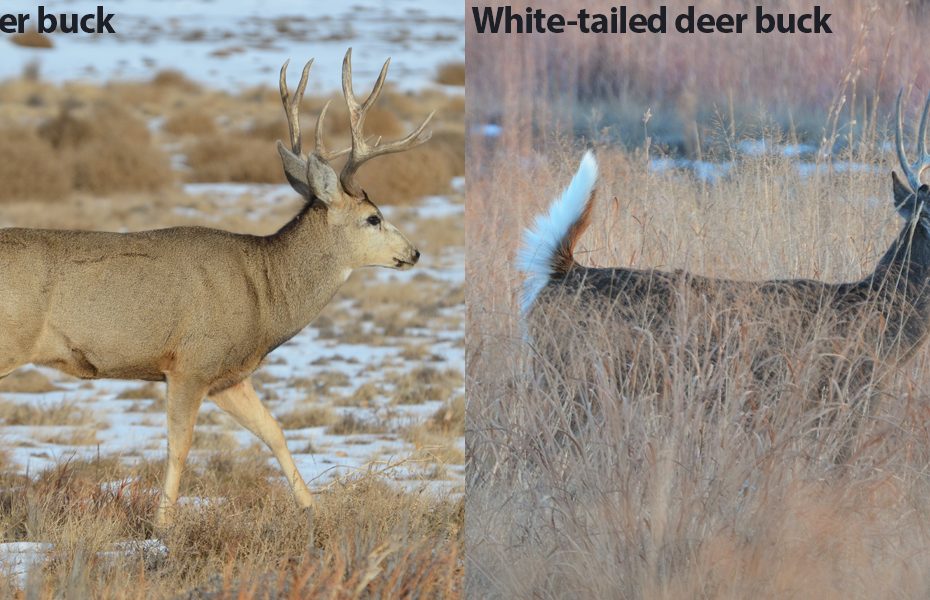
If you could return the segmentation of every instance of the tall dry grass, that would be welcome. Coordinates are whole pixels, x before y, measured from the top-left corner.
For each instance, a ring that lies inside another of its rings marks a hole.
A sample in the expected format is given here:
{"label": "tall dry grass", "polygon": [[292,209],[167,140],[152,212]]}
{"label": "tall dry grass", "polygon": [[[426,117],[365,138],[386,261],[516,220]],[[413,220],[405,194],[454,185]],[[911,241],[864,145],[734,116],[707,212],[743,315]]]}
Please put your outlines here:
{"label": "tall dry grass", "polygon": [[[26,573],[25,593],[16,577],[0,577],[0,594],[4,597],[55,598],[280,598],[455,597],[461,593],[463,502],[396,490],[373,475],[344,481],[319,495],[319,505],[312,516],[295,505],[286,484],[268,463],[268,454],[254,450],[216,453],[201,467],[197,482],[190,482],[182,492],[201,500],[180,506],[176,524],[167,532],[154,532],[151,523],[157,503],[157,488],[163,465],[145,461],[128,468],[117,459],[69,460],[31,478],[1,473],[0,538],[4,542],[35,542],[53,544]],[[142,542],[159,534],[162,545]]]}
{"label": "tall dry grass", "polygon": [[[926,90],[930,80],[930,67],[919,44],[930,18],[925,2],[880,3],[874,0],[822,4],[834,33],[813,35],[699,34],[589,34],[477,35],[468,12],[466,56],[470,122],[497,122],[526,149],[553,131],[590,136],[609,135],[612,142],[635,146],[643,140],[643,115],[651,112],[648,134],[656,141],[695,156],[708,151],[706,138],[721,127],[737,127],[736,135],[753,134],[772,122],[799,140],[818,145],[837,128],[843,135],[842,142],[855,144],[860,136],[870,136],[867,124],[880,125],[875,116],[887,114],[901,85]],[[746,0],[714,0],[696,5],[697,12],[714,14],[746,12],[752,16],[757,3]],[[768,13],[808,13],[815,3],[796,0],[763,5]],[[550,1],[534,3],[533,8],[573,15],[582,4]],[[630,12],[654,13],[658,4],[636,0],[625,4]],[[599,0],[582,5],[590,12],[606,13],[617,4]],[[668,4],[669,20],[686,8],[685,3]]]}
{"label": "tall dry grass", "polygon": [[[722,306],[676,314],[668,338],[618,328],[617,322],[570,299],[551,310],[529,344],[522,338],[515,305],[519,279],[511,261],[517,232],[569,178],[580,152],[552,144],[549,156],[526,157],[514,170],[497,153],[478,160],[488,175],[471,179],[467,221],[469,238],[468,342],[468,587],[473,597],[625,597],[629,598],[734,597],[917,597],[928,590],[930,455],[927,350],[906,367],[860,382],[838,371],[826,380],[816,365],[824,344],[834,347],[836,341],[807,330],[803,345],[782,345],[768,334],[799,327],[767,312],[732,326],[717,347],[705,343],[710,319],[722,317]],[[587,265],[682,268],[713,276],[752,279],[801,276],[836,281],[855,280],[867,273],[901,226],[891,204],[890,166],[878,155],[879,172],[835,173],[824,163],[822,170],[802,179],[791,162],[774,157],[741,161],[728,179],[711,187],[684,172],[657,174],[646,170],[643,155],[601,148],[597,212],[577,258]],[[777,356],[786,367],[762,383],[752,369],[758,356]]]}

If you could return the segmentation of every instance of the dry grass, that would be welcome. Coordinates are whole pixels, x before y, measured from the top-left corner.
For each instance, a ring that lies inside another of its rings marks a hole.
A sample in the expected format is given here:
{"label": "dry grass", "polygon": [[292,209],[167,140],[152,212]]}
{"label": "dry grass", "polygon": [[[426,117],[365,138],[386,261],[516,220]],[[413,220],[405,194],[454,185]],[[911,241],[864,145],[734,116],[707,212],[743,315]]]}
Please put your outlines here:
{"label": "dry grass", "polygon": [[151,84],[158,88],[172,88],[190,94],[195,94],[200,93],[202,89],[200,85],[186,77],[184,74],[178,71],[168,69],[160,71],[152,78]]}
{"label": "dry grass", "polygon": [[278,421],[284,429],[298,429],[327,426],[331,425],[337,420],[337,416],[330,406],[313,406],[299,409],[277,416]]}
{"label": "dry grass", "polygon": [[[920,597],[930,584],[927,534],[930,398],[924,392],[930,379],[926,348],[907,366],[855,386],[838,371],[823,389],[817,345],[835,343],[810,330],[810,346],[799,348],[766,337],[766,328],[791,330],[797,325],[766,315],[729,330],[713,305],[675,315],[671,338],[643,328],[634,334],[566,299],[534,333],[533,344],[525,344],[516,309],[520,278],[512,261],[520,231],[558,193],[576,167],[581,150],[552,136],[534,149],[506,136],[496,148],[471,145],[466,223],[468,234],[468,408],[467,429],[468,595],[475,597],[776,598]],[[594,219],[575,254],[584,265],[690,270],[705,275],[747,280],[794,277],[853,282],[868,272],[902,226],[891,203],[890,157],[877,151],[879,139],[872,150],[846,154],[877,169],[843,170],[829,159],[801,178],[794,162],[778,156],[738,159],[727,177],[709,185],[685,171],[650,172],[646,151],[597,147],[601,176]],[[782,357],[789,367],[764,383],[755,378],[750,366],[759,355]],[[709,322],[735,334],[714,347],[702,342]],[[510,119],[529,103],[545,109],[545,102],[521,96]],[[837,354],[862,350],[854,339]]]}
{"label": "dry grass", "polygon": [[117,399],[124,400],[163,400],[165,395],[165,388],[164,384],[153,382],[148,382],[137,387],[125,389],[117,395]]}
{"label": "dry grass", "polygon": [[[889,114],[899,87],[918,86],[911,100],[915,106],[925,94],[930,64],[916,59],[914,41],[927,26],[930,13],[921,2],[889,5],[871,0],[857,0],[828,8],[833,35],[678,34],[592,36],[573,31],[558,35],[477,35],[472,27],[467,29],[466,64],[469,74],[469,119],[476,123],[499,122],[522,151],[547,141],[550,133],[605,138],[634,148],[646,138],[696,157],[708,152],[706,137],[725,127],[738,135],[756,135],[760,127],[773,122],[800,141],[833,144],[832,134],[839,130],[851,145],[874,135],[870,128],[888,123],[875,117]],[[753,11],[757,3],[746,0],[715,0],[701,4],[697,12],[715,14]],[[549,13],[573,14],[584,4],[547,1],[533,5]],[[801,14],[810,12],[813,5],[801,0],[788,0],[766,11]],[[625,4],[630,12],[655,12],[656,4],[639,0]],[[669,26],[686,5],[668,5]],[[586,5],[590,12],[607,12],[609,3]],[[536,95],[545,101],[525,104],[522,98]],[[653,116],[644,131],[643,116],[648,112]]]}
{"label": "dry grass", "polygon": [[36,436],[37,441],[49,444],[69,446],[88,446],[99,445],[100,441],[97,436],[95,429],[81,428],[71,428],[67,430],[49,433],[41,433]]}
{"label": "dry grass", "polygon": [[18,46],[33,48],[52,48],[54,45],[52,38],[48,35],[42,34],[35,30],[31,30],[23,33],[14,35],[10,37],[10,41],[14,44]]}
{"label": "dry grass", "polygon": [[[115,82],[102,86],[72,82],[57,86],[43,80],[36,74],[0,84],[0,173],[5,183],[0,194],[2,202],[66,199],[74,192],[104,195],[163,193],[178,179],[201,182],[283,183],[284,179],[274,141],[289,136],[277,92],[269,86],[236,93],[205,89],[176,72],[163,70],[148,82]],[[432,110],[438,111],[432,128],[435,139],[406,159],[406,153],[374,160],[361,171],[364,183],[381,203],[406,202],[448,189],[448,180],[464,170],[462,127],[465,106],[460,99],[434,91],[404,94],[388,88],[366,119],[366,134],[392,139],[400,136]],[[304,102],[304,121],[311,121],[328,98],[333,100],[326,123],[327,142],[334,148],[348,145],[346,108],[340,97],[307,97]],[[305,123],[305,129],[312,139],[312,128]],[[179,160],[168,160],[171,153]]]}
{"label": "dry grass", "polygon": [[240,135],[218,134],[201,138],[189,145],[186,152],[187,162],[192,170],[188,180],[199,182],[281,183],[282,173],[280,159],[272,143]]}
{"label": "dry grass", "polygon": [[465,399],[464,395],[457,395],[448,402],[431,416],[427,426],[433,431],[460,436],[465,434]]}
{"label": "dry grass", "polygon": [[174,113],[165,120],[163,127],[165,131],[171,134],[182,136],[204,136],[213,135],[217,129],[213,115],[200,108],[192,107],[188,107]]}
{"label": "dry grass", "polygon": [[460,62],[448,63],[439,66],[435,81],[444,85],[461,86],[465,86],[465,75],[466,73],[465,64]]}
{"label": "dry grass", "polygon": [[131,191],[156,191],[170,185],[174,178],[165,153],[155,146],[144,123],[121,108],[108,103],[100,103],[79,114],[70,108],[62,108],[57,115],[40,123],[33,131],[17,125],[4,129],[0,142],[0,176],[4,177],[0,200],[6,201],[23,200],[62,201],[73,191],[103,194]]}
{"label": "dry grass", "polygon": [[[319,506],[310,519],[295,505],[286,486],[278,480],[268,481],[270,471],[246,453],[222,453],[204,465],[208,472],[220,474],[202,492],[223,500],[179,507],[175,526],[160,536],[168,552],[146,551],[141,545],[115,552],[118,543],[148,539],[156,534],[150,526],[158,498],[148,485],[161,466],[147,463],[131,469],[106,461],[68,461],[0,494],[0,533],[5,541],[34,541],[54,544],[54,548],[28,576],[30,597],[93,597],[126,598],[223,597],[254,598],[283,597],[407,597],[443,598],[460,595],[463,504],[397,491],[370,477],[350,482],[319,495]],[[3,594],[11,597],[16,591],[12,581],[5,582]]]}
{"label": "dry grass", "polygon": [[380,421],[375,419],[366,419],[358,416],[352,413],[346,413],[338,418],[335,422],[328,427],[326,433],[333,435],[342,435],[373,434],[384,433],[388,431],[387,425]]}
{"label": "dry grass", "polygon": [[28,199],[43,201],[59,200],[71,193],[72,181],[67,162],[52,159],[55,154],[53,147],[30,131],[25,131],[20,128],[9,128],[0,132],[0,179],[5,183],[0,188],[0,201]]}
{"label": "dry grass", "polygon": [[41,372],[37,370],[25,370],[21,369],[12,373],[1,381],[0,379],[0,392],[21,393],[31,393],[36,394],[49,392],[61,389]]}
{"label": "dry grass", "polygon": [[35,426],[58,425],[78,425],[82,426],[93,425],[94,421],[94,414],[90,409],[67,402],[63,402],[41,406],[30,404],[21,404],[8,401],[0,401],[0,419],[6,425],[22,425]]}
{"label": "dry grass", "polygon": [[419,404],[429,401],[447,401],[463,384],[462,374],[456,369],[448,369],[442,370],[427,366],[416,368],[397,377],[388,378],[389,383],[393,383],[395,387],[392,400],[394,404]]}
{"label": "dry grass", "polygon": [[428,195],[436,195],[448,192],[450,182],[455,173],[458,161],[449,157],[447,150],[438,146],[434,147],[429,142],[410,151],[383,156],[366,164],[359,173],[358,180],[375,203],[394,204],[403,204]]}
{"label": "dry grass", "polygon": [[172,183],[174,177],[166,156],[162,151],[133,139],[117,138],[104,141],[95,141],[82,146],[74,156],[74,189],[94,194],[106,195],[121,192],[157,191]]}

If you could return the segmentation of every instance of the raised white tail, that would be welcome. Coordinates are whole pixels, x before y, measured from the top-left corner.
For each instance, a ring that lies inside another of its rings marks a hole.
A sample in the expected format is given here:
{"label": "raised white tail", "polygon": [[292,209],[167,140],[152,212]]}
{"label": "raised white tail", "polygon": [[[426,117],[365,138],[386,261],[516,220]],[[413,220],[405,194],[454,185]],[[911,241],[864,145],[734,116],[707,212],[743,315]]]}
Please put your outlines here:
{"label": "raised white tail", "polygon": [[587,219],[590,213],[593,190],[596,182],[598,169],[596,160],[592,152],[588,150],[582,158],[577,172],[560,197],[553,202],[548,213],[537,216],[532,227],[525,229],[523,236],[523,242],[517,257],[518,268],[525,273],[521,302],[521,312],[525,315],[533,304],[537,296],[555,274],[563,272],[572,264],[572,252],[575,242],[587,226]]}

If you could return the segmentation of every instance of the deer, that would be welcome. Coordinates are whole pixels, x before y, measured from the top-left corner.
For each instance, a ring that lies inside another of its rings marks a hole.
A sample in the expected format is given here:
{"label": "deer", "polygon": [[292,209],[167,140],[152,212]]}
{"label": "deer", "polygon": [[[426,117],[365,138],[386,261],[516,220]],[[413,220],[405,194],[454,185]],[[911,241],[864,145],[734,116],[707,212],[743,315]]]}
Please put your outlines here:
{"label": "deer", "polygon": [[[286,179],[304,201],[301,211],[275,233],[265,236],[247,235],[203,227],[181,227],[126,233],[10,228],[0,230],[0,378],[27,364],[50,367],[79,378],[160,381],[167,383],[167,464],[155,518],[157,528],[172,524],[182,472],[191,446],[197,412],[207,397],[270,448],[289,483],[297,502],[312,512],[314,498],[295,465],[280,426],[258,396],[250,378],[265,356],[309,325],[355,270],[366,266],[410,270],[421,257],[416,247],[383,215],[355,178],[361,166],[377,156],[409,150],[429,140],[431,114],[405,138],[384,143],[366,138],[363,130],[366,114],[381,94],[390,62],[387,58],[367,99],[359,100],[353,91],[351,47],[342,62],[342,90],[349,115],[351,146],[335,152],[324,146],[323,125],[329,101],[320,109],[315,128],[315,150],[303,155],[299,113],[313,60],[306,62],[293,97],[288,93],[286,60],[280,71],[279,89],[289,131],[290,147],[276,142]],[[331,161],[343,155],[346,161],[337,177]]]}
{"label": "deer", "polygon": [[[802,343],[816,332],[823,334],[828,346],[818,355],[836,358],[824,373],[845,376],[835,363],[841,359],[847,380],[863,385],[878,369],[904,365],[927,340],[930,329],[930,188],[920,177],[930,165],[926,142],[930,96],[926,100],[917,130],[917,159],[909,164],[903,142],[902,91],[896,101],[895,149],[906,183],[892,170],[892,194],[894,207],[905,222],[872,271],[858,281],[838,283],[807,279],[744,281],[707,277],[687,271],[584,266],[575,259],[575,248],[591,221],[599,166],[590,150],[584,154],[576,173],[561,195],[524,232],[515,262],[524,275],[519,304],[524,337],[539,356],[552,358],[551,353],[565,352],[564,336],[552,333],[556,317],[565,317],[571,329],[584,331],[591,313],[604,314],[624,326],[613,338],[617,344],[646,330],[653,339],[671,340],[676,334],[675,320],[683,304],[704,308],[702,318],[716,328],[720,321],[754,311],[754,323],[770,328],[769,338],[777,344],[792,341]],[[786,334],[767,324],[765,315],[790,315],[780,323],[792,322],[794,331]],[[752,374],[765,381],[774,358],[762,355]],[[716,353],[721,344],[719,327],[703,340]],[[858,359],[851,350],[853,337],[860,341]],[[791,354],[792,348],[781,348],[781,355]],[[620,349],[621,361],[630,359]]]}

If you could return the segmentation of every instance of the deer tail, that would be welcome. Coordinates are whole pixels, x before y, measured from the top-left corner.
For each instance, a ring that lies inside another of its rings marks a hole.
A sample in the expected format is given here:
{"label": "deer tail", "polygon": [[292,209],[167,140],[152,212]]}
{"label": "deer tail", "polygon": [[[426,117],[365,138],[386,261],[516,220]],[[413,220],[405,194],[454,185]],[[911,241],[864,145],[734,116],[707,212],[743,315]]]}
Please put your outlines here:
{"label": "deer tail", "polygon": [[526,314],[534,303],[537,296],[553,277],[567,272],[575,263],[573,256],[574,246],[588,225],[593,204],[593,192],[597,177],[597,163],[592,152],[588,150],[581,160],[578,170],[569,184],[562,193],[551,205],[548,212],[537,216],[532,226],[524,231],[522,245],[517,258],[518,268],[525,274],[521,302],[522,313]]}

